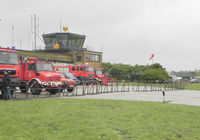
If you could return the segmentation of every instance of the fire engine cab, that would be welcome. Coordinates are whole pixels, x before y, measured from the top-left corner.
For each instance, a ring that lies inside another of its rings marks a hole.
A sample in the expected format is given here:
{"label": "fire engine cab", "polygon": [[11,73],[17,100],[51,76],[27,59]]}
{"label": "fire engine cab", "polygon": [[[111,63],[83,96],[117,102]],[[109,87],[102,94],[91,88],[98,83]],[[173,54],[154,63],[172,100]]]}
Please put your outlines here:
{"label": "fire engine cab", "polygon": [[79,79],[81,83],[86,82],[94,82],[95,80],[95,69],[92,67],[88,65],[66,65],[58,66],[60,65],[55,65],[54,68],[59,71],[66,73],[68,73],[68,72],[72,74],[75,77]]}
{"label": "fire engine cab", "polygon": [[18,56],[15,50],[13,48],[13,50],[9,48],[0,48],[0,89],[3,95],[4,93],[2,87],[2,79],[4,75],[3,74],[4,71],[7,71],[11,77],[12,79],[11,93],[13,93],[14,90],[17,85],[17,84],[19,80],[19,67],[20,59],[19,61]]}
{"label": "fire engine cab", "polygon": [[61,82],[61,76],[57,73],[55,72],[51,63],[49,62],[42,61],[38,60],[35,58],[27,58],[29,59],[25,61],[21,64],[20,69],[20,88],[22,92],[25,92],[30,88],[31,93],[34,95],[39,95],[41,92],[43,88],[51,94],[56,94],[61,86],[62,88],[65,83]]}

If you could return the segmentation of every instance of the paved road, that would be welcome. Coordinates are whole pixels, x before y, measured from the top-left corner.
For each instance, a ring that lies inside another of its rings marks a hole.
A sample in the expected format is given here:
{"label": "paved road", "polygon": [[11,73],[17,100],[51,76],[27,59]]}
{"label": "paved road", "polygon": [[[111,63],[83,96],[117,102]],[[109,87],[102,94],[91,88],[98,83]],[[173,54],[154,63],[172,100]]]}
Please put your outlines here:
{"label": "paved road", "polygon": [[[89,99],[110,99],[125,100],[129,100],[146,101],[159,102],[163,102],[163,98],[162,93],[161,91],[156,91],[152,92],[126,92],[110,93],[102,94],[90,95],[74,97],[71,98]],[[166,91],[165,94],[165,100],[170,103],[177,104],[182,104],[189,105],[200,106],[200,91],[183,90],[179,90],[177,91]]]}

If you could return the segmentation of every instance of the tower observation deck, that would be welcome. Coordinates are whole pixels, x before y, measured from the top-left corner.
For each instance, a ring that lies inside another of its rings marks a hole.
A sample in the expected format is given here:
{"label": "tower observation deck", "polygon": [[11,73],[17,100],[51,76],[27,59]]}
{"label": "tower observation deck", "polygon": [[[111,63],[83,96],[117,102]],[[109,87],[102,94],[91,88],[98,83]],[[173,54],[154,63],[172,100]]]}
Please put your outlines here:
{"label": "tower observation deck", "polygon": [[45,49],[43,50],[25,51],[27,50],[17,50],[17,51],[21,56],[30,57],[35,57],[39,59],[52,61],[56,63],[78,64],[88,64],[96,68],[101,68],[102,66],[102,52],[92,51],[88,50],[82,46],[84,46],[84,44],[86,36],[84,35],[66,32],[54,32],[56,33],[52,33],[44,34],[42,36],[44,41],[45,47]]}
{"label": "tower observation deck", "polygon": [[56,33],[44,34],[42,35],[45,45],[45,50],[49,51],[54,50],[52,51],[58,50],[56,51],[71,50],[83,50],[83,46],[86,36],[84,35],[77,34],[66,32],[59,32],[61,33]]}

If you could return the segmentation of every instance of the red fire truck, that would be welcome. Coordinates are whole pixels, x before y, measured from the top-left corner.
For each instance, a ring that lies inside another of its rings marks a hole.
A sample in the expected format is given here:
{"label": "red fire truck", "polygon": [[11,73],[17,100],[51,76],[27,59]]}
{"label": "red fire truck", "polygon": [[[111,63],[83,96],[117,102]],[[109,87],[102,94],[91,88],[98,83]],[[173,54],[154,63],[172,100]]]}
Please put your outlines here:
{"label": "red fire truck", "polygon": [[19,66],[20,60],[18,58],[16,51],[8,48],[0,48],[0,89],[2,94],[0,95],[4,94],[2,87],[2,81],[3,73],[4,71],[8,71],[9,74],[12,78],[12,80],[11,93],[13,93],[13,91],[17,85],[17,84],[19,81]]}
{"label": "red fire truck", "polygon": [[95,70],[95,77],[98,82],[99,80],[99,84],[100,83],[103,85],[107,85],[109,83],[115,83],[118,81],[114,78],[110,78],[106,75],[108,74],[103,74],[101,70]]}
{"label": "red fire truck", "polygon": [[89,82],[90,83],[95,82],[95,72],[94,68],[88,65],[54,65],[54,68],[57,69],[57,70],[65,73],[68,72],[72,74],[73,74],[73,76],[79,79],[81,83],[85,82]]}
{"label": "red fire truck", "polygon": [[102,73],[102,71],[101,70],[95,70],[95,75],[96,81],[97,79],[100,83],[102,81],[100,80],[106,76]]}
{"label": "red fire truck", "polygon": [[25,61],[19,58],[16,51],[8,48],[7,49],[3,48],[0,48],[0,87],[1,95],[3,95],[4,94],[2,86],[2,82],[3,72],[6,71],[11,75],[12,80],[12,84],[11,88],[13,93],[14,90],[16,86],[20,86],[19,87],[22,92],[27,92],[29,88],[31,92],[34,95],[39,95],[42,91],[43,88],[51,94],[55,94],[61,89],[66,88],[64,89],[69,89],[69,91],[73,91],[72,88],[72,84],[74,87],[74,82],[70,82],[61,79],[61,75],[57,73],[54,70],[52,64],[49,62],[42,61],[38,60],[35,58],[29,58]]}
{"label": "red fire truck", "polygon": [[54,70],[52,64],[49,62],[42,61],[38,60],[35,58],[28,58],[28,60],[24,61],[20,66],[20,90],[23,92],[25,92],[30,88],[31,93],[34,95],[39,95],[41,92],[43,88],[51,94],[55,94],[59,91],[59,87],[60,88],[66,87],[67,83],[66,81],[66,83],[62,81],[61,80],[61,75],[57,73]]}

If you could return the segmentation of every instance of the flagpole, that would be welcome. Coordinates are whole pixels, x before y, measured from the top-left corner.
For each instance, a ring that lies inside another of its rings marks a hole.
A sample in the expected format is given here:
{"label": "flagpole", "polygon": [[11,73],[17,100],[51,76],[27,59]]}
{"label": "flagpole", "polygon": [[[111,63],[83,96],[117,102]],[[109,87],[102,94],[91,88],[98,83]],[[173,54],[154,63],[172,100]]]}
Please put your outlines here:
{"label": "flagpole", "polygon": [[152,61],[152,64],[154,64],[154,54],[152,54],[150,58],[148,59]]}
{"label": "flagpole", "polygon": [[152,59],[152,66],[154,63],[154,56]]}

